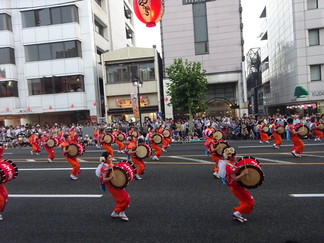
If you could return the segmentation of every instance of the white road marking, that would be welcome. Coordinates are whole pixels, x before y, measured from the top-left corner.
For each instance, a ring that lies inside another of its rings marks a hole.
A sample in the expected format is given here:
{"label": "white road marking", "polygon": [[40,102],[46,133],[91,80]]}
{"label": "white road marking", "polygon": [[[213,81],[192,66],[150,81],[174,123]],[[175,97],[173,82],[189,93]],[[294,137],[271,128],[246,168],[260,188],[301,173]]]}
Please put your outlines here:
{"label": "white road marking", "polygon": [[86,194],[9,194],[9,197],[18,198],[99,198],[103,196],[104,195]]}
{"label": "white road marking", "polygon": [[289,194],[289,196],[294,197],[324,197],[324,194]]}
{"label": "white road marking", "polygon": [[185,157],[175,156],[170,156],[168,157],[173,158],[187,160],[196,162],[205,163],[213,164],[215,162],[205,161],[207,160],[194,159]]}
{"label": "white road marking", "polygon": [[28,159],[25,161],[30,162],[36,162],[36,160],[32,159]]}
{"label": "white road marking", "polygon": [[[58,171],[67,170],[71,170],[71,168],[26,168],[24,169],[17,169],[20,171]],[[90,167],[84,168],[81,167],[81,170],[93,170],[97,168],[98,167],[92,167],[94,168]]]}
{"label": "white road marking", "polygon": [[[274,146],[270,143],[271,144],[263,145],[259,145],[261,144],[257,145],[256,143],[256,145],[244,146],[238,146],[238,148],[263,148],[272,147]],[[305,147],[310,146],[320,146],[324,144],[322,143],[316,143],[314,144],[305,144]],[[291,147],[294,145],[292,144],[286,144],[284,145],[279,146],[281,147]]]}
{"label": "white road marking", "polygon": [[87,162],[87,160],[79,159],[77,159],[81,162]]}

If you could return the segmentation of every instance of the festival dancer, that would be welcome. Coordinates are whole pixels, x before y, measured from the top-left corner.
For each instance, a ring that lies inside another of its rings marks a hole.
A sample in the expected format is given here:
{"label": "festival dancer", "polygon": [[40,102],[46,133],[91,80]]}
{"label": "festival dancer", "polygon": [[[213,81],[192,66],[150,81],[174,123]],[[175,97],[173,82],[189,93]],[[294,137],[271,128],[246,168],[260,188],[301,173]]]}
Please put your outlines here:
{"label": "festival dancer", "polygon": [[292,155],[295,157],[301,157],[304,147],[305,146],[301,139],[300,140],[299,134],[297,130],[298,127],[302,126],[301,124],[293,125],[293,118],[289,118],[288,117],[287,122],[289,126],[289,128],[288,126],[290,132],[291,138],[292,141],[294,145],[291,151]]}
{"label": "festival dancer", "polygon": [[0,221],[3,220],[2,213],[4,210],[6,206],[8,197],[8,192],[4,184],[0,184]]}
{"label": "festival dancer", "polygon": [[55,152],[54,147],[49,147],[47,143],[48,139],[52,137],[50,135],[49,137],[47,133],[43,133],[42,136],[41,142],[46,151],[49,153],[48,158],[48,162],[51,163],[52,163],[55,157]]}
{"label": "festival dancer", "polygon": [[116,137],[122,132],[120,131],[119,131],[116,129],[114,129],[113,134],[116,138],[116,141],[115,141],[118,146],[117,154],[118,153],[126,153],[124,152],[125,148],[125,144]]}
{"label": "festival dancer", "polygon": [[74,126],[73,125],[70,129],[69,135],[70,135],[72,143],[73,142],[78,142],[78,138],[79,136],[77,132],[76,131]]}
{"label": "festival dancer", "polygon": [[279,149],[282,143],[282,139],[281,134],[278,133],[279,127],[282,127],[282,125],[278,124],[274,124],[272,127],[272,135],[274,139],[274,142],[273,147],[277,149]]}
{"label": "festival dancer", "polygon": [[100,136],[100,132],[98,128],[94,128],[93,134],[96,148],[100,148],[100,144],[99,140]]}
{"label": "festival dancer", "polygon": [[111,217],[114,218],[118,218],[124,221],[128,221],[130,219],[126,216],[125,211],[129,208],[130,202],[130,197],[128,192],[124,189],[117,189],[112,186],[109,182],[114,179],[114,174],[112,173],[113,167],[112,157],[110,153],[108,152],[103,152],[101,156],[100,161],[102,164],[101,170],[100,181],[101,185],[105,185],[106,186],[116,202],[116,205],[113,212],[111,213]]}
{"label": "festival dancer", "polygon": [[[102,147],[112,156],[112,160],[115,161],[116,161],[114,154],[114,151],[112,147],[111,148],[111,144],[106,143],[104,139],[107,134],[104,129],[100,129],[100,132],[99,141]],[[110,134],[113,136],[115,135]]]}
{"label": "festival dancer", "polygon": [[41,151],[41,145],[40,147],[41,139],[41,135],[37,133],[32,134],[29,138],[29,143],[31,144],[32,148],[33,148],[31,152],[30,152],[32,156],[35,152],[36,156],[37,154],[38,156]]}
{"label": "festival dancer", "polygon": [[158,161],[161,155],[162,155],[162,151],[163,151],[161,147],[157,144],[154,142],[153,137],[155,135],[155,131],[154,128],[151,128],[149,132],[149,141],[151,146],[155,151],[155,153],[152,159]]}
{"label": "festival dancer", "polygon": [[221,157],[217,156],[216,151],[215,145],[215,141],[213,138],[213,132],[210,130],[208,130],[205,134],[205,135],[207,138],[205,144],[204,144],[205,146],[208,150],[209,155],[211,159],[215,162],[215,167],[213,171],[213,175],[217,178],[221,178],[220,177],[218,174],[219,169],[218,167],[218,163],[220,159],[222,159]]}
{"label": "festival dancer", "polygon": [[318,127],[319,124],[321,124],[320,122],[316,122],[315,117],[312,117],[311,120],[313,129],[315,134],[315,140],[314,138],[315,143],[317,141],[321,141],[322,138],[323,140],[323,133]]}
{"label": "festival dancer", "polygon": [[265,142],[268,143],[269,143],[269,139],[270,139],[268,135],[264,130],[266,129],[264,128],[268,126],[262,122],[259,122],[258,128],[260,136],[260,142],[261,144]]}
{"label": "festival dancer", "polygon": [[[144,161],[136,156],[136,150],[138,146],[136,139],[134,136],[130,136],[126,139],[130,142],[129,143],[127,147],[129,155],[130,153],[130,158],[133,163],[137,166],[136,170],[135,179],[140,180],[143,178],[139,175],[143,175],[145,173],[145,169],[146,167]],[[140,137],[139,139],[141,139]]]}
{"label": "festival dancer", "polygon": [[244,214],[251,214],[255,205],[255,201],[251,194],[243,187],[239,185],[237,181],[238,181],[244,176],[248,174],[248,170],[246,169],[242,171],[239,175],[236,174],[237,168],[235,165],[236,161],[236,153],[234,147],[230,147],[225,149],[223,154],[224,160],[227,160],[226,165],[226,180],[227,184],[234,195],[240,201],[239,206],[235,207],[234,208],[233,218],[238,221],[242,223],[248,220],[241,215]]}
{"label": "festival dancer", "polygon": [[5,148],[4,144],[1,142],[0,143],[0,162],[3,161],[4,154]]}
{"label": "festival dancer", "polygon": [[64,136],[65,141],[59,146],[62,148],[62,151],[67,161],[72,165],[72,169],[70,172],[70,178],[73,180],[77,180],[78,178],[78,176],[81,172],[80,168],[80,164],[77,157],[72,157],[68,154],[69,150],[69,146],[72,142],[70,135],[66,134]]}

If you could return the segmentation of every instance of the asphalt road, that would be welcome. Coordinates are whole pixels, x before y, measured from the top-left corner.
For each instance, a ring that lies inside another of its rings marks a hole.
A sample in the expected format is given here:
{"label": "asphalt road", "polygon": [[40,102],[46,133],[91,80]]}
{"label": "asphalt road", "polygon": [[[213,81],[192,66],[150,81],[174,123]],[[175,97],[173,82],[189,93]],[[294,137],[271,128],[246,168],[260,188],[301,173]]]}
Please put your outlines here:
{"label": "asphalt road", "polygon": [[6,149],[5,158],[13,160],[19,168],[19,177],[5,184],[10,195],[6,209],[3,214],[4,220],[0,222],[0,242],[146,242],[324,242],[324,143],[305,139],[306,147],[302,158],[294,158],[290,153],[291,143],[285,142],[280,150],[272,148],[271,144],[260,144],[256,141],[229,141],[230,145],[237,148],[238,156],[255,156],[261,163],[266,178],[259,188],[249,190],[256,200],[255,208],[252,214],[247,216],[248,222],[242,224],[232,219],[233,207],[237,205],[237,199],[233,196],[228,187],[212,176],[212,172],[214,165],[204,153],[203,142],[198,142],[185,144],[175,143],[164,153],[159,161],[146,160],[146,173],[141,181],[133,181],[126,188],[131,197],[131,204],[126,213],[130,219],[128,223],[109,217],[116,203],[108,192],[102,193],[99,189],[98,179],[93,172],[99,163],[98,158],[103,150],[88,146],[86,152],[80,159],[82,171],[77,181],[72,181],[69,177],[70,166],[57,149],[57,159],[51,164],[46,161],[47,153],[43,150],[40,156],[30,156],[30,148],[14,149]]}

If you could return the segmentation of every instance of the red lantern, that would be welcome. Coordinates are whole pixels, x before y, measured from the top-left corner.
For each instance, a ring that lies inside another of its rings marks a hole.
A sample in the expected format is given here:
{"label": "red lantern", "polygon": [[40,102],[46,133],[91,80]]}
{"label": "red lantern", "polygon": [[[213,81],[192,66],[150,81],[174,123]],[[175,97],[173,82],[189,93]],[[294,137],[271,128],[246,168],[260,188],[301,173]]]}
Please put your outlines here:
{"label": "red lantern", "polygon": [[73,103],[70,107],[73,108],[75,107]]}
{"label": "red lantern", "polygon": [[164,100],[167,102],[168,100],[167,96]]}
{"label": "red lantern", "polygon": [[147,27],[152,27],[156,26],[156,23],[160,21],[164,13],[164,0],[133,0],[134,11],[137,17],[141,22],[145,23]]}
{"label": "red lantern", "polygon": [[93,102],[93,106],[96,106],[98,104],[95,102]]}
{"label": "red lantern", "polygon": [[49,106],[49,109],[52,110],[54,108],[51,106]]}
{"label": "red lantern", "polygon": [[6,111],[9,112],[11,110],[8,108],[6,108]]}

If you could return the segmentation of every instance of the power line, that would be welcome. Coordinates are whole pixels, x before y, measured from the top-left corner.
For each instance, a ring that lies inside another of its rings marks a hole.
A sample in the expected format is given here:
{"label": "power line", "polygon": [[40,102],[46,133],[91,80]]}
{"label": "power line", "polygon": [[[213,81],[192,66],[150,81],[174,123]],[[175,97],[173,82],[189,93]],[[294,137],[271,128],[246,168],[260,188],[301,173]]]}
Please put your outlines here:
{"label": "power line", "polygon": [[18,10],[25,9],[23,10],[28,9],[35,8],[48,7],[52,7],[61,6],[59,5],[74,3],[83,1],[85,0],[72,0],[74,1],[69,1],[67,2],[54,4],[46,5],[33,6],[29,7],[22,7],[6,8],[0,8],[0,10]]}

